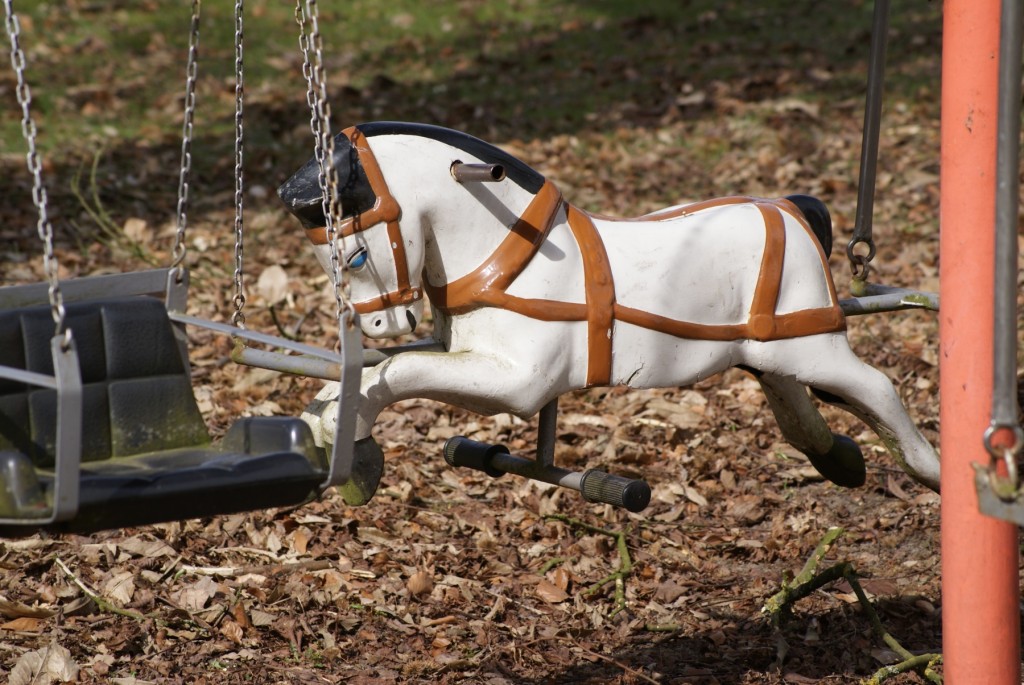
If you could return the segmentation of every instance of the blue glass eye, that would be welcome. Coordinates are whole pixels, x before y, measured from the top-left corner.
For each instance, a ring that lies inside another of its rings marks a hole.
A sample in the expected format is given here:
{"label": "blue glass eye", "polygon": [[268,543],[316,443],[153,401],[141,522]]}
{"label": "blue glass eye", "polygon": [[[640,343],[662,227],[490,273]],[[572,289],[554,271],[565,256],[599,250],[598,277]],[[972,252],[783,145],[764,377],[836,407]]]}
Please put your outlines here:
{"label": "blue glass eye", "polygon": [[349,269],[358,270],[366,264],[368,258],[368,254],[366,248],[360,248],[354,253],[348,257],[347,262]]}

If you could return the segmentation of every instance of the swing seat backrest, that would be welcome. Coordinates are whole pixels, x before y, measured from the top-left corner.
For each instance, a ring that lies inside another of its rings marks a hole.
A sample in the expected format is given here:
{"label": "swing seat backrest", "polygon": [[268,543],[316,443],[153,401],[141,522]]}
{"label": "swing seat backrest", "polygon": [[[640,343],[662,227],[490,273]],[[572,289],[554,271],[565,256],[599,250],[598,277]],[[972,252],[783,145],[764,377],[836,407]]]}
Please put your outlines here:
{"label": "swing seat backrest", "polygon": [[[67,305],[67,324],[73,333],[79,353],[83,392],[82,462],[88,462],[208,444],[211,440],[193,396],[189,373],[162,302],[149,296]],[[29,456],[36,467],[53,468],[57,425],[55,390],[33,388],[11,381],[0,380],[0,450],[14,450]],[[45,374],[54,373],[49,344],[54,328],[48,305],[0,313],[0,357],[5,365]]]}
{"label": "swing seat backrest", "polygon": [[[327,461],[306,423],[294,417],[247,417],[237,420],[220,443],[213,446],[192,392],[187,353],[161,300],[146,295],[68,303],[66,321],[77,347],[83,394],[78,514],[72,519],[44,526],[54,532],[87,532],[265,508],[300,504],[317,496],[327,476]],[[26,525],[0,526],[0,535],[30,533],[31,519],[43,516],[52,497],[58,417],[57,391],[0,378],[0,519],[26,520]],[[54,329],[48,305],[0,311],[0,364],[42,374],[54,373],[50,344]]]}

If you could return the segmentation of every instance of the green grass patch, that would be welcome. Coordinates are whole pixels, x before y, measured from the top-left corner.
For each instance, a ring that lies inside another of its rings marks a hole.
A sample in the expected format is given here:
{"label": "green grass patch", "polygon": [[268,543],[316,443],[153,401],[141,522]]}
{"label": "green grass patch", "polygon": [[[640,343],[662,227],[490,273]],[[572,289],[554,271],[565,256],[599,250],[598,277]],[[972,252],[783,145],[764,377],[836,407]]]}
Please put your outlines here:
{"label": "green grass patch", "polygon": [[[623,0],[571,1],[514,0],[500,3],[478,0],[356,0],[340,5],[321,3],[321,21],[330,81],[343,110],[354,109],[368,118],[437,119],[436,111],[487,109],[504,129],[518,127],[540,135],[600,123],[618,104],[629,103],[643,114],[663,107],[678,95],[682,83],[700,89],[717,80],[746,83],[750,98],[786,70],[800,75],[815,69],[821,78],[791,87],[806,99],[848,97],[863,91],[872,7],[870,2],[833,3],[768,1],[660,0],[638,3]],[[150,0],[118,4],[21,2],[23,37],[43,151],[60,150],[113,138],[148,139],[179,135],[191,3]],[[249,97],[269,97],[300,104],[304,97],[293,5],[272,0],[246,2],[245,76]],[[211,133],[229,134],[232,126],[234,22],[230,3],[207,3],[201,9],[198,123]],[[939,3],[920,0],[893,5],[890,95],[911,98],[937,78],[934,59],[921,59],[938,50]],[[22,149],[18,117],[0,119],[0,142],[5,152]],[[390,88],[403,91],[399,106],[380,96]]]}

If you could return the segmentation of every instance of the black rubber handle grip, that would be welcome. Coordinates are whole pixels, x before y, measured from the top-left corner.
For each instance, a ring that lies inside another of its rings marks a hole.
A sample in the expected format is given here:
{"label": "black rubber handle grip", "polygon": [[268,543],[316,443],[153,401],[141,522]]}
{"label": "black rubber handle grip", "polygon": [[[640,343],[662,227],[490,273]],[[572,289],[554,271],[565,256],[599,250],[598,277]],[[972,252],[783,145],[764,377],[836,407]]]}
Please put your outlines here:
{"label": "black rubber handle grip", "polygon": [[585,499],[592,502],[605,503],[624,508],[631,512],[638,513],[648,506],[651,498],[651,488],[645,481],[637,479],[631,479],[596,470],[588,470],[583,474],[580,489]]}
{"label": "black rubber handle grip", "polygon": [[443,450],[445,460],[450,466],[467,467],[482,471],[491,477],[500,477],[505,473],[491,465],[491,459],[494,454],[509,454],[508,449],[503,445],[493,445],[472,440],[462,436],[454,436],[445,442]]}

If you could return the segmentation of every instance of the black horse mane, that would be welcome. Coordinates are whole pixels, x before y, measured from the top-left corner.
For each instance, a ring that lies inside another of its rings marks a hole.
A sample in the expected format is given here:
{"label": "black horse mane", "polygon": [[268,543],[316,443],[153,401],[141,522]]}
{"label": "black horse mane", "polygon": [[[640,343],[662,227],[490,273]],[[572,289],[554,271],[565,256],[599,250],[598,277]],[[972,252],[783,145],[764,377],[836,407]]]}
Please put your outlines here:
{"label": "black horse mane", "polygon": [[527,191],[533,193],[539,192],[545,180],[542,175],[514,156],[488,143],[470,135],[459,131],[429,124],[384,121],[361,124],[356,127],[368,138],[379,135],[410,135],[433,139],[464,151],[485,163],[492,164],[501,164],[505,168],[507,177]]}
{"label": "black horse mane", "polygon": [[[506,177],[528,192],[537,194],[545,182],[544,177],[517,158],[492,145],[465,133],[433,125],[398,122],[372,122],[356,126],[367,138],[384,135],[411,135],[437,140],[460,150],[488,164],[501,164],[505,169]],[[344,217],[353,216],[371,208],[377,200],[360,161],[344,134],[338,134],[335,147],[334,164],[339,173],[339,193]],[[305,228],[316,228],[325,224],[317,160],[312,158],[277,190],[285,205],[301,222]]]}

